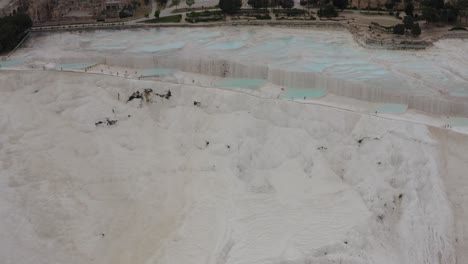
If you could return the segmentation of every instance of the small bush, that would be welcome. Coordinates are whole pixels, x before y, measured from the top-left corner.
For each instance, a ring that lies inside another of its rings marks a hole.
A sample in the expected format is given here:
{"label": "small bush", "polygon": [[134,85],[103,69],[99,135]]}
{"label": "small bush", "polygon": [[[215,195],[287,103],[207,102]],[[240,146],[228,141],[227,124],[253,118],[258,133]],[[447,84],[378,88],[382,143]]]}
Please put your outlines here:
{"label": "small bush", "polygon": [[147,23],[177,23],[181,21],[182,15],[171,15],[173,16],[169,16],[158,18],[153,19],[146,21],[143,22]]}
{"label": "small bush", "polygon": [[403,23],[405,27],[407,30],[411,30],[413,28],[414,22],[414,18],[411,16],[405,16],[403,20]]}
{"label": "small bush", "polygon": [[119,14],[119,18],[124,18],[131,17],[133,16],[133,12],[132,11],[127,9],[124,9],[120,11]]}
{"label": "small bush", "polygon": [[466,28],[462,26],[457,25],[457,26],[452,27],[449,31],[457,31],[461,30],[463,31],[467,31],[467,28]]}
{"label": "small bush", "polygon": [[394,26],[393,29],[393,33],[396,34],[400,35],[404,35],[405,31],[405,25],[403,24],[398,24]]}
{"label": "small bush", "polygon": [[259,20],[271,20],[271,16],[268,14],[264,15],[256,15],[255,18]]}
{"label": "small bush", "polygon": [[308,11],[301,9],[294,8],[292,9],[274,9],[273,12],[276,15],[296,16],[303,16],[308,13],[306,12]]}
{"label": "small bush", "polygon": [[418,23],[414,23],[412,28],[411,31],[412,35],[417,36],[419,36],[421,33],[421,29]]}
{"label": "small bush", "polygon": [[201,17],[218,16],[222,16],[223,14],[221,10],[217,10],[211,11],[206,10],[206,11],[199,12],[195,12],[193,11],[189,13],[187,13],[187,17],[193,17],[191,18],[197,17]]}
{"label": "small bush", "polygon": [[224,16],[211,16],[209,17],[197,17],[191,18],[193,17],[187,17],[185,20],[188,22],[192,23],[205,22],[209,22],[223,20],[224,18]]}

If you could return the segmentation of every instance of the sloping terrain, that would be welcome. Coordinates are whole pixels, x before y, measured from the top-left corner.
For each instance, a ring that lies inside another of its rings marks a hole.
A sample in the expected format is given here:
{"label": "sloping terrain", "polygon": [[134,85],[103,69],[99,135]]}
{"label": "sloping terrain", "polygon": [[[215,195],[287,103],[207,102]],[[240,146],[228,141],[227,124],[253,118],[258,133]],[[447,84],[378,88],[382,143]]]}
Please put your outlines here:
{"label": "sloping terrain", "polygon": [[465,229],[467,201],[467,137],[441,129],[291,101],[260,98],[232,91],[69,72],[27,71],[3,71],[0,75],[0,148],[0,258],[5,264],[100,263],[326,263],[361,264],[465,263],[467,250]]}

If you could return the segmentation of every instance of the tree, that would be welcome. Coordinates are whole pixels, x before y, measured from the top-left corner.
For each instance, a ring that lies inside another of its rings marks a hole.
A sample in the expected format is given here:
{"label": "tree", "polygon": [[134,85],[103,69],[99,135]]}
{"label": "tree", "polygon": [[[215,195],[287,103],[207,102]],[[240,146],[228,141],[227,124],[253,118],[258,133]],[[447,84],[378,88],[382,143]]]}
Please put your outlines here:
{"label": "tree", "polygon": [[440,20],[440,14],[439,9],[443,7],[443,2],[441,3],[437,0],[424,0],[421,2],[422,8],[422,14],[424,18],[427,22],[439,22]]}
{"label": "tree", "polygon": [[460,20],[461,23],[461,18],[464,17],[465,19],[465,23],[467,23],[468,21],[468,9],[464,10],[461,10],[459,14]]}
{"label": "tree", "polygon": [[139,3],[138,1],[134,0],[131,2],[133,10],[135,10],[137,7]]}
{"label": "tree", "polygon": [[292,0],[280,0],[280,6],[283,8],[288,9],[294,7],[294,1]]}
{"label": "tree", "polygon": [[387,10],[393,10],[394,5],[395,3],[393,1],[389,0],[387,0],[384,5]]}
{"label": "tree", "polygon": [[270,0],[270,7],[275,8],[279,5],[279,0]]}
{"label": "tree", "polygon": [[422,12],[422,14],[424,18],[427,22],[439,22],[440,18],[440,16],[438,12],[435,8],[427,7],[423,7]]}
{"label": "tree", "polygon": [[460,10],[455,6],[450,3],[445,3],[444,5],[444,9],[439,10],[440,18],[441,16],[441,21],[452,24],[457,22],[459,14],[460,14]]}
{"label": "tree", "polygon": [[154,15],[155,18],[159,18],[160,14],[160,10],[158,9],[157,9],[154,14]]}
{"label": "tree", "polygon": [[178,6],[179,5],[181,0],[172,0],[172,4],[176,6],[176,11]]}
{"label": "tree", "polygon": [[465,23],[467,23],[468,19],[468,0],[458,0],[455,5],[459,11],[459,15],[460,21],[461,23],[461,18],[464,17],[465,19]]}
{"label": "tree", "polygon": [[348,6],[348,0],[333,0],[333,5],[339,9],[343,10],[344,9]]}
{"label": "tree", "polygon": [[157,0],[158,4],[163,7],[165,7],[167,3],[168,0]]}
{"label": "tree", "polygon": [[229,14],[233,14],[237,12],[240,8],[242,5],[242,1],[240,0],[219,0],[219,8],[225,13]]}
{"label": "tree", "polygon": [[307,7],[309,10],[311,6],[317,4],[317,0],[300,0],[300,5],[304,6],[308,6]]}
{"label": "tree", "polygon": [[186,0],[187,7],[188,5],[189,7],[190,9],[191,7],[195,2],[194,0],[193,0]]}
{"label": "tree", "polygon": [[32,25],[32,21],[29,16],[24,14],[20,14],[19,15],[17,11],[16,15],[8,16],[0,18],[0,52],[1,52],[13,49],[22,39],[26,33],[26,31],[30,29]]}
{"label": "tree", "polygon": [[410,16],[405,16],[403,20],[403,23],[405,27],[407,30],[411,30],[413,27],[414,22],[414,18]]}
{"label": "tree", "polygon": [[323,6],[321,6],[317,13],[318,16],[321,17],[334,17],[338,16],[338,13],[333,5],[329,3]]}
{"label": "tree", "polygon": [[393,34],[403,35],[405,32],[405,25],[403,24],[398,24],[394,26],[393,29]]}
{"label": "tree", "polygon": [[413,16],[414,8],[414,7],[413,3],[410,2],[406,4],[405,9],[406,10],[404,10],[407,16]]}
{"label": "tree", "polygon": [[419,36],[421,33],[421,29],[419,25],[419,23],[414,23],[412,28],[411,31],[412,35],[417,36]]}
{"label": "tree", "polygon": [[444,0],[423,0],[421,3],[423,6],[433,8],[439,10],[443,8],[444,8]]}

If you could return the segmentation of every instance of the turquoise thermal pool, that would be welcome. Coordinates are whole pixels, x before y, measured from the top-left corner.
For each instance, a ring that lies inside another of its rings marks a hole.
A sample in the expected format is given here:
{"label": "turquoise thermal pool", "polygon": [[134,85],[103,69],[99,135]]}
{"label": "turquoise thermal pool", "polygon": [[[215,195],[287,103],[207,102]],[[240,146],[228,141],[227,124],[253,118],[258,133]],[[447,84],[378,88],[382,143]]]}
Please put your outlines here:
{"label": "turquoise thermal pool", "polygon": [[468,126],[468,118],[460,117],[450,117],[447,123],[453,127],[460,126]]}
{"label": "turquoise thermal pool", "polygon": [[93,62],[80,62],[78,63],[65,63],[56,65],[55,69],[59,70],[64,69],[62,70],[78,69],[82,69],[94,66],[95,65],[99,63]]}
{"label": "turquoise thermal pool", "polygon": [[306,98],[318,98],[323,96],[326,95],[327,91],[323,89],[316,89],[296,88],[288,88],[280,95],[284,98],[294,99],[299,98],[297,99]]}
{"label": "turquoise thermal pool", "polygon": [[176,70],[174,69],[156,68],[154,69],[146,69],[142,71],[141,76],[144,77],[150,77],[164,75],[173,73]]}
{"label": "turquoise thermal pool", "polygon": [[373,113],[386,113],[399,114],[403,113],[407,110],[408,106],[403,104],[395,104],[388,103],[384,104],[380,104],[370,109],[369,111]]}
{"label": "turquoise thermal pool", "polygon": [[23,64],[25,62],[22,60],[9,60],[1,61],[0,59],[0,67],[11,67]]}

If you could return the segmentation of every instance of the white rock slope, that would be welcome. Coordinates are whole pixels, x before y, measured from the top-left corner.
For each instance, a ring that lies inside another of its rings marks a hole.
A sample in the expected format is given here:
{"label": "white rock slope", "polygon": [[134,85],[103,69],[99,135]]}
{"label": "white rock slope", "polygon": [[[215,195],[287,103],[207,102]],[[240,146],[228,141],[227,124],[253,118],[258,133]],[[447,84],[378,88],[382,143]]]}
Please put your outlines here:
{"label": "white rock slope", "polygon": [[[466,263],[467,179],[466,181],[468,138],[437,129],[405,122],[388,120],[334,109],[279,100],[268,100],[229,91],[77,73],[37,72],[4,72],[0,74],[0,257],[5,264],[100,263],[118,264],[185,263],[326,263],[363,264]],[[132,93],[147,88],[161,94],[170,89],[172,96],[168,99],[152,95],[150,102],[126,101]],[[106,118],[118,121],[113,125],[106,125]]]}

